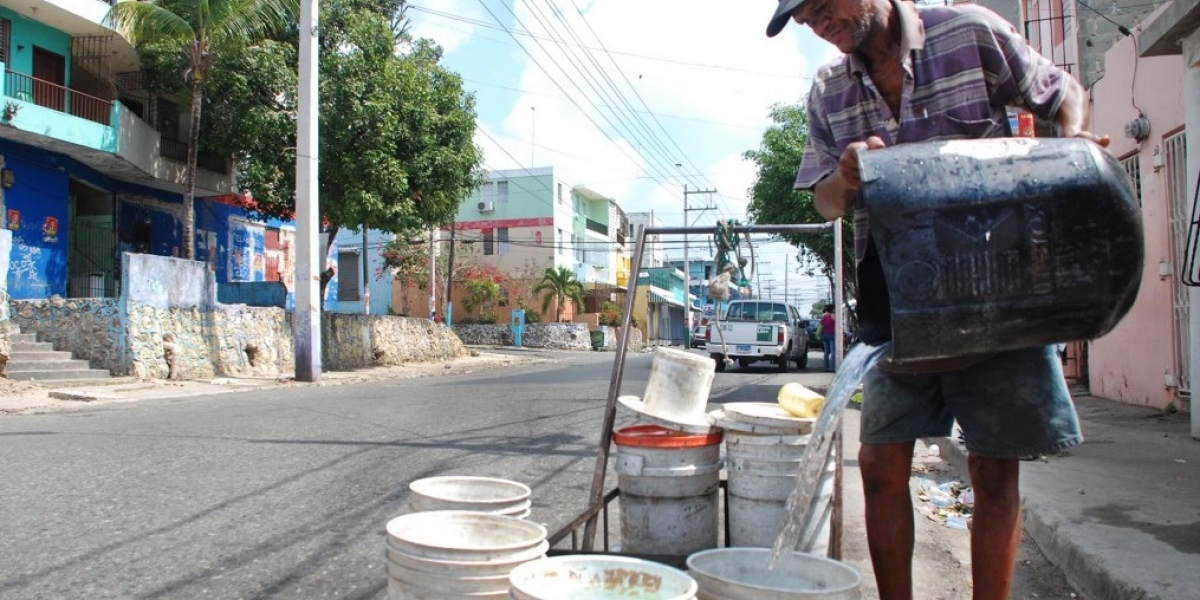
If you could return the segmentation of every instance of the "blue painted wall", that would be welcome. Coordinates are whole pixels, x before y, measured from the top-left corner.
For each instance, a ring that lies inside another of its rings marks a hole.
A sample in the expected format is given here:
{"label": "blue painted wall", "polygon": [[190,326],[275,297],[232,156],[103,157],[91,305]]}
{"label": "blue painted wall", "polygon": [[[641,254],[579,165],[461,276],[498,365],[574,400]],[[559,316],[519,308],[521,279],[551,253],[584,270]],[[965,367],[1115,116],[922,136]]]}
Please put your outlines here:
{"label": "blue painted wall", "polygon": [[54,294],[66,295],[67,280],[68,198],[68,178],[66,173],[54,168],[25,160],[21,157],[5,154],[6,168],[12,170],[15,178],[13,186],[5,191],[6,209],[5,226],[12,234],[12,248],[7,279],[10,297],[15,299],[46,298]]}

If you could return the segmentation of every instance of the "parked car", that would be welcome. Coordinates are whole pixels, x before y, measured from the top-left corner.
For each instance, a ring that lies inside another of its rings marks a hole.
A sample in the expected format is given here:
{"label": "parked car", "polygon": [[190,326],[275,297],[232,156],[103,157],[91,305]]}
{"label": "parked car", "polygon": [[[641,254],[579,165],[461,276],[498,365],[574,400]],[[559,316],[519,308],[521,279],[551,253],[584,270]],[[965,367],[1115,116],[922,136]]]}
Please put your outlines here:
{"label": "parked car", "polygon": [[708,353],[716,362],[716,371],[725,371],[726,358],[732,359],[744,370],[757,361],[774,363],[779,372],[788,372],[791,363],[802,369],[807,367],[809,337],[807,331],[801,328],[804,319],[795,307],[781,302],[750,300],[734,300],[729,304],[719,322],[710,323],[710,328],[720,327],[720,332],[715,331],[710,334],[706,348]]}
{"label": "parked car", "polygon": [[706,337],[708,326],[706,325],[696,325],[692,327],[691,338],[691,343],[690,341],[691,348],[704,348],[707,342]]}

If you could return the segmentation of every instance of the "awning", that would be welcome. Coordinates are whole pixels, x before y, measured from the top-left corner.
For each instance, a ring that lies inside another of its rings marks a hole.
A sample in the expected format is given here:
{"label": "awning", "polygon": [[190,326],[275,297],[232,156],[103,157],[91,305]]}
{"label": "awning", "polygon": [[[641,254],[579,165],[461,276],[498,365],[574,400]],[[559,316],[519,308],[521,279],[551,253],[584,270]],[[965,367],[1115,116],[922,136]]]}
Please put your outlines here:
{"label": "awning", "polygon": [[648,302],[651,303],[666,304],[682,308],[684,304],[678,301],[668,292],[659,288],[650,287],[648,290]]}

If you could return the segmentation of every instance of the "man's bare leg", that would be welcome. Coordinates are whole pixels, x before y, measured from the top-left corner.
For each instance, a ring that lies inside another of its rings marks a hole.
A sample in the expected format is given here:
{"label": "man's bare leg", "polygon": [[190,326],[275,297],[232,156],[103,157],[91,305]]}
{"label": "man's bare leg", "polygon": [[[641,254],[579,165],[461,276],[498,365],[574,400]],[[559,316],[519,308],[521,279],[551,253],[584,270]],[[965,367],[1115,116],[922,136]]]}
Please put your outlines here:
{"label": "man's bare leg", "polygon": [[971,455],[968,462],[975,499],[971,530],[971,545],[973,588],[973,600],[1007,600],[1010,588],[1021,534],[1021,502],[1019,492],[1019,461],[1015,459],[1002,459],[978,457]]}
{"label": "man's bare leg", "polygon": [[859,453],[859,465],[863,480],[868,545],[881,600],[912,600],[912,559],[914,544],[913,510],[909,482],[914,442],[893,444],[862,444]]}

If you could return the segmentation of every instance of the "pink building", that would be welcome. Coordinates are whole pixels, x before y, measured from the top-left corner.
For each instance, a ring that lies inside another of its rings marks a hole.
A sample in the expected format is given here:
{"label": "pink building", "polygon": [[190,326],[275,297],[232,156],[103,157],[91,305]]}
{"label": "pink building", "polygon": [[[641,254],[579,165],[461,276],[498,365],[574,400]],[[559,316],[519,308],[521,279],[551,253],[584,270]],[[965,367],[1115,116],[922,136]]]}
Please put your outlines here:
{"label": "pink building", "polygon": [[1138,299],[1124,320],[1111,333],[1091,343],[1087,351],[1088,383],[1093,395],[1141,405],[1187,409],[1191,389],[1188,291],[1178,277],[1187,235],[1190,200],[1180,191],[1186,188],[1186,166],[1183,85],[1179,75],[1184,68],[1181,56],[1139,57],[1134,37],[1124,37],[1104,54],[1104,75],[1092,86],[1092,131],[1111,136],[1110,152],[1121,161],[1141,202],[1145,241],[1145,261]]}

